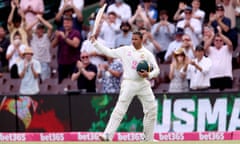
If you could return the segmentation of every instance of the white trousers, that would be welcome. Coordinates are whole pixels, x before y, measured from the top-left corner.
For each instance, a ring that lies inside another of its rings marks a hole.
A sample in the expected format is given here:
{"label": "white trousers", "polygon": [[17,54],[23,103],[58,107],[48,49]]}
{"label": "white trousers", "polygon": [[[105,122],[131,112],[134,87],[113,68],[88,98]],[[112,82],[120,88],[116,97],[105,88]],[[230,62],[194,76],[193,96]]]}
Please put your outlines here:
{"label": "white trousers", "polygon": [[129,106],[129,105],[134,97],[135,96],[137,96],[141,103],[143,107],[144,116],[143,123],[144,128],[143,129],[144,134],[146,142],[147,141],[153,141],[154,133],[154,126],[156,121],[157,115],[157,105],[155,99],[155,97],[151,88],[150,82],[146,80],[137,81],[127,80],[123,80],[121,86],[120,94],[116,105],[111,115],[110,119],[104,132],[104,134],[108,136],[109,140],[112,140],[113,136],[119,125]]}

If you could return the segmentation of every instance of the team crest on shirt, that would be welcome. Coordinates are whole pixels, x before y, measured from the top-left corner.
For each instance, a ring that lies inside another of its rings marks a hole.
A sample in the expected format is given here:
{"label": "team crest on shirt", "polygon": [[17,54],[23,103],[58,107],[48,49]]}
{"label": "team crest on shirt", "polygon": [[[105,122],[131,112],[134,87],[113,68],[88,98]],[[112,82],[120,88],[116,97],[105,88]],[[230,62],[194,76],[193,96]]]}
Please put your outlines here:
{"label": "team crest on shirt", "polygon": [[144,57],[145,57],[143,53],[140,55],[141,60],[142,59],[144,59]]}

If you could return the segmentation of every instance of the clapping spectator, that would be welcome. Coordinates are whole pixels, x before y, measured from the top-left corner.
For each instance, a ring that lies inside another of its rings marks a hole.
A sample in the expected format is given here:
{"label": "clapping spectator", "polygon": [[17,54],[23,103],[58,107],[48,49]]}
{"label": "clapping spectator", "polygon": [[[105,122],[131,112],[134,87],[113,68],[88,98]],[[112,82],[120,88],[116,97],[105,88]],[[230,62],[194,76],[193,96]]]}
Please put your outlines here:
{"label": "clapping spectator", "polygon": [[20,91],[19,89],[20,94],[29,95],[33,95],[38,94],[40,90],[39,89],[39,76],[41,72],[41,67],[40,62],[32,58],[33,54],[33,52],[31,48],[27,47],[28,48],[25,48],[23,55],[24,58],[20,62],[18,66],[18,72],[20,79],[21,77]]}
{"label": "clapping spectator", "polygon": [[81,59],[77,61],[75,70],[71,77],[72,81],[77,80],[78,89],[81,90],[86,90],[86,92],[96,92],[96,83],[97,71],[97,67],[93,64],[90,62],[88,53],[86,52],[82,52],[80,58]]}
{"label": "clapping spectator", "polygon": [[55,19],[55,20],[57,27],[58,30],[63,30],[64,28],[63,24],[64,16],[71,17],[72,17],[73,23],[73,28],[77,30],[81,33],[82,29],[82,26],[83,18],[81,10],[77,8],[75,4],[74,4],[72,0],[66,0],[69,2],[65,2],[61,8],[60,6],[59,12],[56,14]]}
{"label": "clapping spectator", "polygon": [[[197,19],[201,21],[202,24],[204,21],[205,16],[205,12],[204,11],[200,9],[201,1],[199,0],[192,0],[192,4],[191,2],[192,8],[192,17]],[[180,2],[179,5],[179,7],[177,11],[174,16],[174,20],[178,21],[184,19],[185,17],[185,13],[182,13],[186,7],[186,4],[182,2]]]}
{"label": "clapping spectator", "polygon": [[200,20],[193,18],[192,13],[192,8],[188,6],[184,9],[185,18],[177,23],[177,27],[183,28],[185,32],[185,34],[188,34],[191,38],[194,46],[198,45],[200,41],[199,40],[199,36],[202,32],[202,26]]}
{"label": "clapping spectator", "polygon": [[181,48],[175,51],[174,52],[174,59],[171,64],[170,67],[169,77],[170,79],[169,92],[187,92],[188,90],[188,82],[186,77],[187,73],[187,68],[188,64],[186,54],[185,56],[184,50],[185,49]]}
{"label": "clapping spectator", "polygon": [[111,48],[115,48],[115,41],[118,33],[120,33],[120,23],[118,23],[116,17],[117,19],[117,16],[115,12],[109,12],[107,15],[107,17],[103,22],[100,27],[100,35],[99,35],[105,42],[107,47]]}
{"label": "clapping spectator", "polygon": [[65,5],[70,5],[74,6],[80,11],[82,11],[84,6],[84,0],[61,0],[61,2],[59,8],[59,12],[64,6]]}
{"label": "clapping spectator", "polygon": [[55,48],[58,44],[58,72],[59,78],[58,76],[59,83],[61,83],[63,79],[68,77],[71,76],[74,71],[74,70],[76,63],[79,59],[80,52],[79,50],[80,38],[80,34],[78,30],[73,29],[73,22],[72,17],[66,16],[65,15],[63,22],[63,24],[64,30],[57,30],[55,34],[55,37],[52,42],[52,47]]}
{"label": "clapping spectator", "polygon": [[44,4],[43,0],[21,0],[20,3],[20,8],[22,12],[23,12],[25,16],[26,22],[27,25],[32,23],[36,21],[37,19],[36,15],[43,15],[44,11]]}
{"label": "clapping spectator", "polygon": [[13,36],[13,41],[9,46],[7,49],[6,55],[6,59],[7,59],[9,63],[9,67],[8,67],[10,72],[11,78],[19,78],[18,71],[17,63],[18,64],[22,58],[23,53],[26,46],[22,42],[22,37],[18,31],[16,31]]}
{"label": "clapping spectator", "polygon": [[192,59],[195,58],[194,52],[195,50],[195,48],[191,39],[189,35],[185,34],[182,36],[182,40],[183,42],[181,47],[184,48],[185,54],[186,54],[188,58]]}
{"label": "clapping spectator", "polygon": [[19,6],[18,2],[14,1],[11,1],[11,9],[10,13],[8,17],[8,30],[10,33],[10,41],[12,44],[14,39],[14,35],[17,31],[21,36],[21,39],[23,44],[28,45],[27,35],[26,28],[25,17],[21,10],[19,10]]}
{"label": "clapping spectator", "polygon": [[166,10],[162,10],[159,12],[159,16],[160,20],[158,23],[154,24],[151,30],[153,37],[160,45],[161,46],[161,50],[157,55],[160,59],[162,64],[164,61],[164,56],[166,53],[167,49],[169,45],[172,41],[173,39],[173,35],[175,31],[175,27],[174,24],[170,23],[168,20],[168,12]]}
{"label": "clapping spectator", "polygon": [[[226,88],[232,88],[232,56],[233,48],[232,43],[225,35],[224,36],[220,27],[218,27],[218,34],[214,35],[212,35],[211,39],[209,39],[205,45],[205,48],[207,52],[208,56],[211,60],[212,62],[212,66],[210,70],[210,80],[211,88],[214,89],[218,89],[223,90]],[[211,45],[213,41],[213,46],[211,46]]]}
{"label": "clapping spectator", "polygon": [[107,9],[107,13],[112,12],[113,12],[117,15],[116,16],[119,24],[120,23],[123,21],[127,21],[132,15],[131,7],[127,4],[122,1],[124,0],[115,0],[115,3],[111,4]]}
{"label": "clapping spectator", "polygon": [[210,87],[210,77],[209,73],[212,65],[211,59],[205,56],[204,55],[204,48],[202,45],[198,45],[196,48],[195,53],[196,58],[191,60],[188,66],[188,70],[187,72],[190,77],[190,90],[195,91],[207,91]]}
{"label": "clapping spectator", "polygon": [[[50,68],[49,64],[51,60],[50,50],[51,46],[51,38],[52,34],[53,26],[40,15],[37,15],[37,21],[32,24],[29,25],[27,29],[28,33],[28,36],[30,40],[30,46],[32,47],[33,53],[34,53],[33,58],[39,61],[41,65],[42,71],[40,76],[42,81],[48,78],[50,78]],[[33,31],[32,29],[36,24],[36,30]],[[45,34],[45,27],[47,27],[47,31]]]}
{"label": "clapping spectator", "polygon": [[8,47],[10,43],[10,42],[7,36],[6,37],[6,32],[4,28],[1,26],[0,27],[0,73],[6,69],[4,68],[8,66],[8,62],[6,58],[6,52]]}
{"label": "clapping spectator", "polygon": [[174,34],[174,39],[169,45],[166,53],[164,57],[164,60],[167,62],[172,60],[172,56],[175,50],[179,49],[179,47],[180,49],[183,43],[182,38],[182,37],[184,34],[184,29],[180,28],[177,28],[175,33]]}
{"label": "clapping spectator", "polygon": [[123,69],[121,61],[119,59],[115,59],[108,57],[108,62],[104,64],[100,64],[99,67],[98,80],[99,78],[102,86],[102,90],[99,92],[106,93],[118,93],[120,92],[121,78],[123,71]]}
{"label": "clapping spectator", "polygon": [[151,52],[152,52],[152,54],[156,56],[156,54],[160,52],[161,51],[161,47],[158,42],[154,39],[151,33],[145,28],[140,28],[140,30],[139,30],[143,35],[143,41],[142,39],[143,46]]}

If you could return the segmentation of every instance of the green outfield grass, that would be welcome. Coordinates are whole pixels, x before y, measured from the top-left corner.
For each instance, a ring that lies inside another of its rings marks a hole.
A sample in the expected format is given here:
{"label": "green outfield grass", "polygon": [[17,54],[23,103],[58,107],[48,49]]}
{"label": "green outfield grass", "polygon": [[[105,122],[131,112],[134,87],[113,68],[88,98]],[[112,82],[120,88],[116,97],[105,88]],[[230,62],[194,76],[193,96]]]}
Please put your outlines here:
{"label": "green outfield grass", "polygon": [[0,142],[3,144],[27,144],[25,143],[30,144],[129,144],[136,143],[140,144],[138,143],[154,144],[158,143],[163,144],[240,144],[240,141],[177,141],[173,142],[175,141],[170,141],[166,142],[160,141],[162,142]]}

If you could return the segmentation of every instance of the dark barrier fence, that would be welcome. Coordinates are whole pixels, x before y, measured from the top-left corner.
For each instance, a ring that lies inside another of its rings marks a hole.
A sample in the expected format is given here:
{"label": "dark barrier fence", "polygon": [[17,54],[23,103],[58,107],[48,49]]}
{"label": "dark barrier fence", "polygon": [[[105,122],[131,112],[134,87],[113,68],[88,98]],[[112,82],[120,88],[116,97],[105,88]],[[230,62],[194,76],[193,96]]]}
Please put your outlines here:
{"label": "dark barrier fence", "polygon": [[[24,96],[0,96],[0,132],[56,132],[79,131],[89,131],[93,132],[98,131],[103,131],[113,109],[118,97],[116,94],[89,94],[69,93],[65,95],[46,95]],[[156,94],[158,106],[158,119],[155,131],[158,132],[166,132],[173,131],[177,132],[210,131],[232,131],[240,129],[240,92],[227,92],[225,93],[197,93],[175,94]],[[118,130],[121,131],[142,131],[142,121],[143,115],[142,108],[139,101],[135,98],[123,120]]]}

